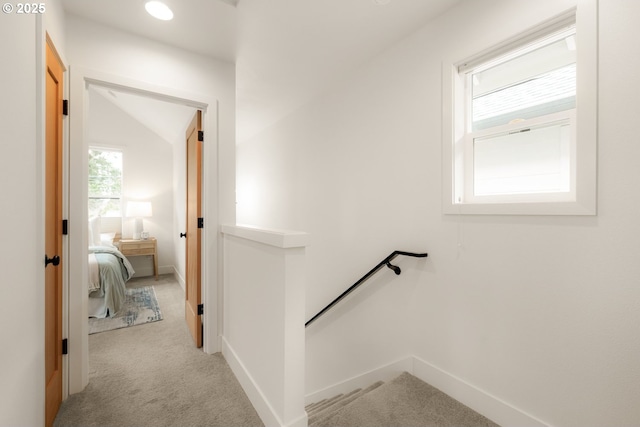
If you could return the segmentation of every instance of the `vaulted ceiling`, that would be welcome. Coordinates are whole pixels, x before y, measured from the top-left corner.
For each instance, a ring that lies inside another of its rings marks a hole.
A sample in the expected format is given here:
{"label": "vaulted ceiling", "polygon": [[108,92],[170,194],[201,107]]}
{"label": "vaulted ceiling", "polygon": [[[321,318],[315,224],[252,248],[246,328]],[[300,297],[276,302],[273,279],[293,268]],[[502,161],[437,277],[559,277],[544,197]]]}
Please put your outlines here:
{"label": "vaulted ceiling", "polygon": [[[184,141],[186,129],[196,112],[195,108],[116,90],[94,85],[88,87],[91,108],[90,112],[91,116],[89,133],[90,143],[102,143],[100,133],[96,134],[96,130],[102,131],[105,129],[92,129],[91,126],[101,117],[111,117],[110,109],[117,108],[134,119],[140,124],[167,142],[173,144]],[[105,125],[113,127],[112,122]]]}

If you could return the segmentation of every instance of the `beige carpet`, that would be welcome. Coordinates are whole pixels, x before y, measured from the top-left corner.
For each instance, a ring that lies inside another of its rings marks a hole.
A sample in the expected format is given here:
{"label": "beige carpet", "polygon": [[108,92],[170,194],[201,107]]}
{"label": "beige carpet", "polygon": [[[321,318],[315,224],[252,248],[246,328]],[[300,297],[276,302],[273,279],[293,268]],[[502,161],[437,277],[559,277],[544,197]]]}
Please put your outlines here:
{"label": "beige carpet", "polygon": [[343,396],[339,396],[307,407],[309,418],[309,425],[313,427],[435,427],[498,427],[496,424],[437,389],[406,372],[387,383],[379,382],[362,391],[358,390]]}
{"label": "beige carpet", "polygon": [[129,328],[119,329],[89,336],[90,367],[89,384],[83,392],[70,396],[62,405],[54,425],[58,427],[98,426],[103,427],[135,426],[139,427],[216,426],[227,427],[240,426],[251,427],[263,424],[221,354],[209,355],[194,347],[184,321],[184,293],[172,276],[161,276],[157,282],[151,278],[133,279],[128,283],[128,287],[153,286],[165,320]]}
{"label": "beige carpet", "polygon": [[[89,336],[90,367],[89,384],[83,392],[70,396],[62,405],[54,424],[57,427],[134,427],[184,427],[188,426],[259,427],[263,424],[221,354],[207,355],[194,347],[184,321],[184,295],[180,287],[171,276],[162,276],[158,282],[150,278],[135,279],[129,282],[128,287],[154,286],[164,321],[110,331]],[[366,389],[307,407],[309,424],[318,427],[365,427],[453,426],[496,427],[494,423],[436,389],[406,373],[387,383],[377,383]]]}

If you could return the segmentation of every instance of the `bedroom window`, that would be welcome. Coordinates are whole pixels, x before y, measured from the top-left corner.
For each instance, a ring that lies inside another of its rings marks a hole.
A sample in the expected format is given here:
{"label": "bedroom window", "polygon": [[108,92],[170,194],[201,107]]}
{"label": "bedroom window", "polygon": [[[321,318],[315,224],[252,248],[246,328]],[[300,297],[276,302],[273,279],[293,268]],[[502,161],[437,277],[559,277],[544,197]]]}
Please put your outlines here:
{"label": "bedroom window", "polygon": [[550,214],[595,214],[595,113],[596,75],[594,30],[578,23],[576,9],[487,51],[451,65],[448,83],[453,98],[449,99],[451,115],[445,115],[445,161],[450,161],[449,177],[445,177],[445,213]]}
{"label": "bedroom window", "polygon": [[122,151],[110,149],[94,148],[89,148],[88,198],[89,206],[89,217],[94,217],[98,216],[107,217],[122,217],[121,210],[122,184],[123,157]]}

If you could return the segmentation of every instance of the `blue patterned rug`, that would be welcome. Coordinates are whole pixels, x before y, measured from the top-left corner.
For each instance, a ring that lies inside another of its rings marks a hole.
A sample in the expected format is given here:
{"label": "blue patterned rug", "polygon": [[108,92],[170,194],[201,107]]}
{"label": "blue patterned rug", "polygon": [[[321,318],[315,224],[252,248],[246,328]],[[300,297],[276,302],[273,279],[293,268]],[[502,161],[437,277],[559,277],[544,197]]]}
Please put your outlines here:
{"label": "blue patterned rug", "polygon": [[89,334],[93,334],[106,331],[138,325],[162,320],[162,316],[153,287],[141,287],[126,290],[126,297],[122,308],[115,316],[102,319],[93,318],[89,318]]}

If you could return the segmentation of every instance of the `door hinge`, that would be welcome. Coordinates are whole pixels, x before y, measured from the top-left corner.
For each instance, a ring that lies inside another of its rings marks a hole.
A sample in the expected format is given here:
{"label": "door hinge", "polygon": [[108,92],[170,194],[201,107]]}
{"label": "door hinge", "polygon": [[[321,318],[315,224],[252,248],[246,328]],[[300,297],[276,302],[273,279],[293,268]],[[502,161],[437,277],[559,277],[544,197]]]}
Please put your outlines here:
{"label": "door hinge", "polygon": [[204,311],[203,306],[203,304],[199,304],[197,307],[197,314],[199,315],[203,315]]}
{"label": "door hinge", "polygon": [[69,114],[69,101],[67,100],[63,100],[62,103],[62,114],[66,116],[70,115]]}
{"label": "door hinge", "polygon": [[67,340],[66,338],[62,340],[62,353],[63,355],[67,355],[68,353],[68,338]]}
{"label": "door hinge", "polygon": [[200,229],[202,229],[204,226],[204,220],[201,216],[200,218],[199,216],[198,221],[197,227]]}
{"label": "door hinge", "polygon": [[199,132],[198,130],[198,141],[203,142],[204,140],[204,133],[201,129]]}
{"label": "door hinge", "polygon": [[65,219],[63,220],[62,221],[62,234],[64,235],[68,235],[68,221],[69,220]]}

